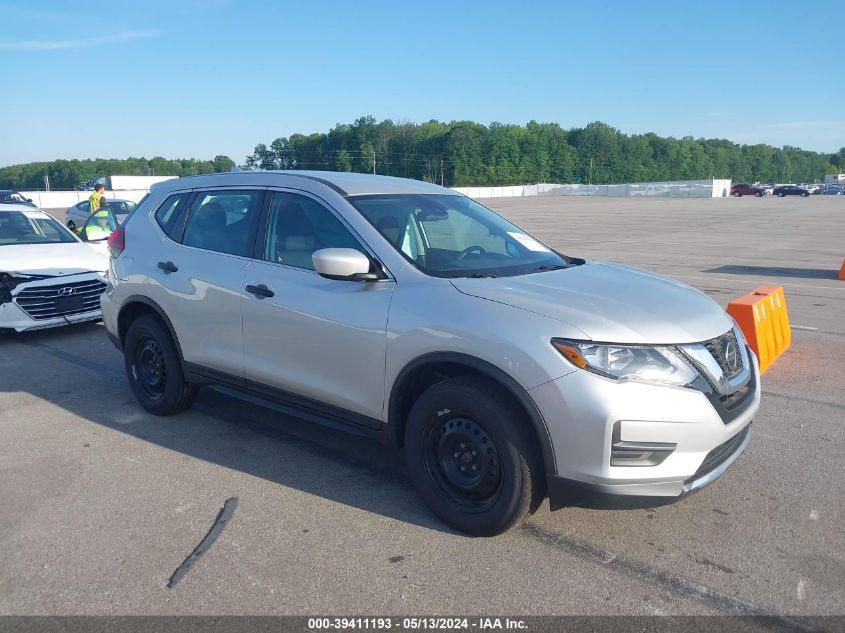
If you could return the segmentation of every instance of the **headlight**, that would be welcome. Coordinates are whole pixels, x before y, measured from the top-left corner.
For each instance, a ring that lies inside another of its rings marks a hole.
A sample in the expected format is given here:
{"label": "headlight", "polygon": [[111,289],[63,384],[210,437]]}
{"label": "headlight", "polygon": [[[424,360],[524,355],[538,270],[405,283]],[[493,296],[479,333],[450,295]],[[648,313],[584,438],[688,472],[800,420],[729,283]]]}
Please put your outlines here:
{"label": "headlight", "polygon": [[690,384],[698,375],[697,371],[670,347],[660,346],[629,346],[572,341],[561,339],[553,339],[552,344],[561,354],[575,366],[609,378],[637,380],[683,386]]}

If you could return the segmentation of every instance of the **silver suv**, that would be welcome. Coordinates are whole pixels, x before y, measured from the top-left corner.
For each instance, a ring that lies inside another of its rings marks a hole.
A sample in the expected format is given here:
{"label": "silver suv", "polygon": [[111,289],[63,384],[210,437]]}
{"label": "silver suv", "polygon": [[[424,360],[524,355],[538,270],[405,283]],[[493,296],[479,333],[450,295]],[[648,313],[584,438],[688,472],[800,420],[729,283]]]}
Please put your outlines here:
{"label": "silver suv", "polygon": [[642,270],[562,255],[475,201],[442,187],[413,180],[345,173],[296,171],[231,173],[185,178],[158,184],[108,242],[113,256],[101,309],[110,338],[124,353],[127,376],[141,406],[158,415],[174,414],[190,406],[200,384],[222,384],[280,402],[313,419],[367,433],[404,450],[412,480],[426,504],[448,525],[472,535],[496,535],[518,524],[549,495],[553,508],[599,494],[677,498],[718,478],[746,447],[760,398],[759,371],[740,330],[717,304],[689,286]]}

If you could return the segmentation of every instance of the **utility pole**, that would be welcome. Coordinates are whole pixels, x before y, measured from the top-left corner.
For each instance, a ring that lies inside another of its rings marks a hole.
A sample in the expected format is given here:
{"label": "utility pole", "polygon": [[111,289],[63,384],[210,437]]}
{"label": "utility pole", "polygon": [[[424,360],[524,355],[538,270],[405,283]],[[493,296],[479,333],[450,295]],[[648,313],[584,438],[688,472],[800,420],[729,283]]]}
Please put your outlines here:
{"label": "utility pole", "polygon": [[50,187],[49,178],[48,174],[45,173],[44,178],[45,187],[48,192],[50,191]]}
{"label": "utility pole", "polygon": [[373,175],[377,174],[376,173],[376,157],[374,149],[373,152],[373,164],[372,162],[373,168]]}
{"label": "utility pole", "polygon": [[588,180],[588,184],[591,185],[591,177],[593,165],[593,159],[591,156],[590,163]]}
{"label": "utility pole", "polygon": [[444,186],[444,165],[443,158],[441,155],[441,162],[440,160],[441,166],[441,186]]}

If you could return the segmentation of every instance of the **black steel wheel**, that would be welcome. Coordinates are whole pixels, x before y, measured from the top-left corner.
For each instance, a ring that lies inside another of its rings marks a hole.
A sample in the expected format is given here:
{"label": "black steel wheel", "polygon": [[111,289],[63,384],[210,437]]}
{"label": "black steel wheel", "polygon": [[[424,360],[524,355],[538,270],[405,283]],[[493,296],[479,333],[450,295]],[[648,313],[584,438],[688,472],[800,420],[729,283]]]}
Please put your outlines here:
{"label": "black steel wheel", "polygon": [[412,406],[405,428],[405,453],[410,475],[420,496],[438,517],[453,528],[474,536],[490,536],[502,533],[517,525],[540,505],[545,495],[545,478],[538,440],[525,413],[503,386],[484,376],[473,375],[446,379],[427,389]]}
{"label": "black steel wheel", "polygon": [[191,406],[196,394],[196,387],[187,383],[182,370],[181,361],[177,348],[167,328],[157,316],[145,315],[132,322],[124,340],[124,357],[126,373],[136,399],[147,410],[158,415],[167,415],[179,412]]}
{"label": "black steel wheel", "polygon": [[426,444],[423,448],[427,473],[434,485],[457,505],[463,506],[468,511],[481,511],[489,507],[495,500],[501,488],[502,480],[502,465],[499,450],[490,434],[482,424],[464,415],[457,415],[437,425],[431,425]]}
{"label": "black steel wheel", "polygon": [[136,361],[134,367],[137,373],[136,379],[148,397],[155,399],[160,398],[164,395],[167,379],[167,372],[161,347],[156,340],[145,336],[136,347]]}

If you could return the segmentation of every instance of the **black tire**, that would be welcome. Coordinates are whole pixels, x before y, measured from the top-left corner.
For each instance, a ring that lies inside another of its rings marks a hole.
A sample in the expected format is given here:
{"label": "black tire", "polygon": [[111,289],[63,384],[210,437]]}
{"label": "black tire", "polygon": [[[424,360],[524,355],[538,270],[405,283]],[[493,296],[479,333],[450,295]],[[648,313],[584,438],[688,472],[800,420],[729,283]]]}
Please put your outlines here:
{"label": "black tire", "polygon": [[742,197],[742,194],[739,192],[735,192],[733,195],[736,197]]}
{"label": "black tire", "polygon": [[763,195],[763,193],[761,192],[756,192],[755,195],[757,197],[762,197]]}
{"label": "black tire", "polygon": [[77,230],[76,229],[76,225],[74,221],[72,220],[68,220],[67,223],[67,228],[68,228],[73,231]]}
{"label": "black tire", "polygon": [[124,359],[127,376],[134,394],[140,405],[151,413],[164,416],[180,412],[190,407],[196,395],[197,388],[188,384],[185,380],[179,355],[168,330],[158,317],[146,314],[131,323],[124,342]]}
{"label": "black tire", "polygon": [[802,197],[808,197],[810,194],[806,192],[801,194]]}
{"label": "black tire", "polygon": [[450,526],[471,536],[491,536],[503,533],[520,523],[541,504],[545,496],[545,480],[542,459],[536,437],[523,411],[504,393],[500,385],[484,377],[468,376],[449,379],[432,386],[420,396],[411,409],[405,429],[405,454],[411,477],[419,494],[434,514]]}
{"label": "black tire", "polygon": [[781,193],[776,194],[780,197],[785,197],[786,194],[782,193]]}

